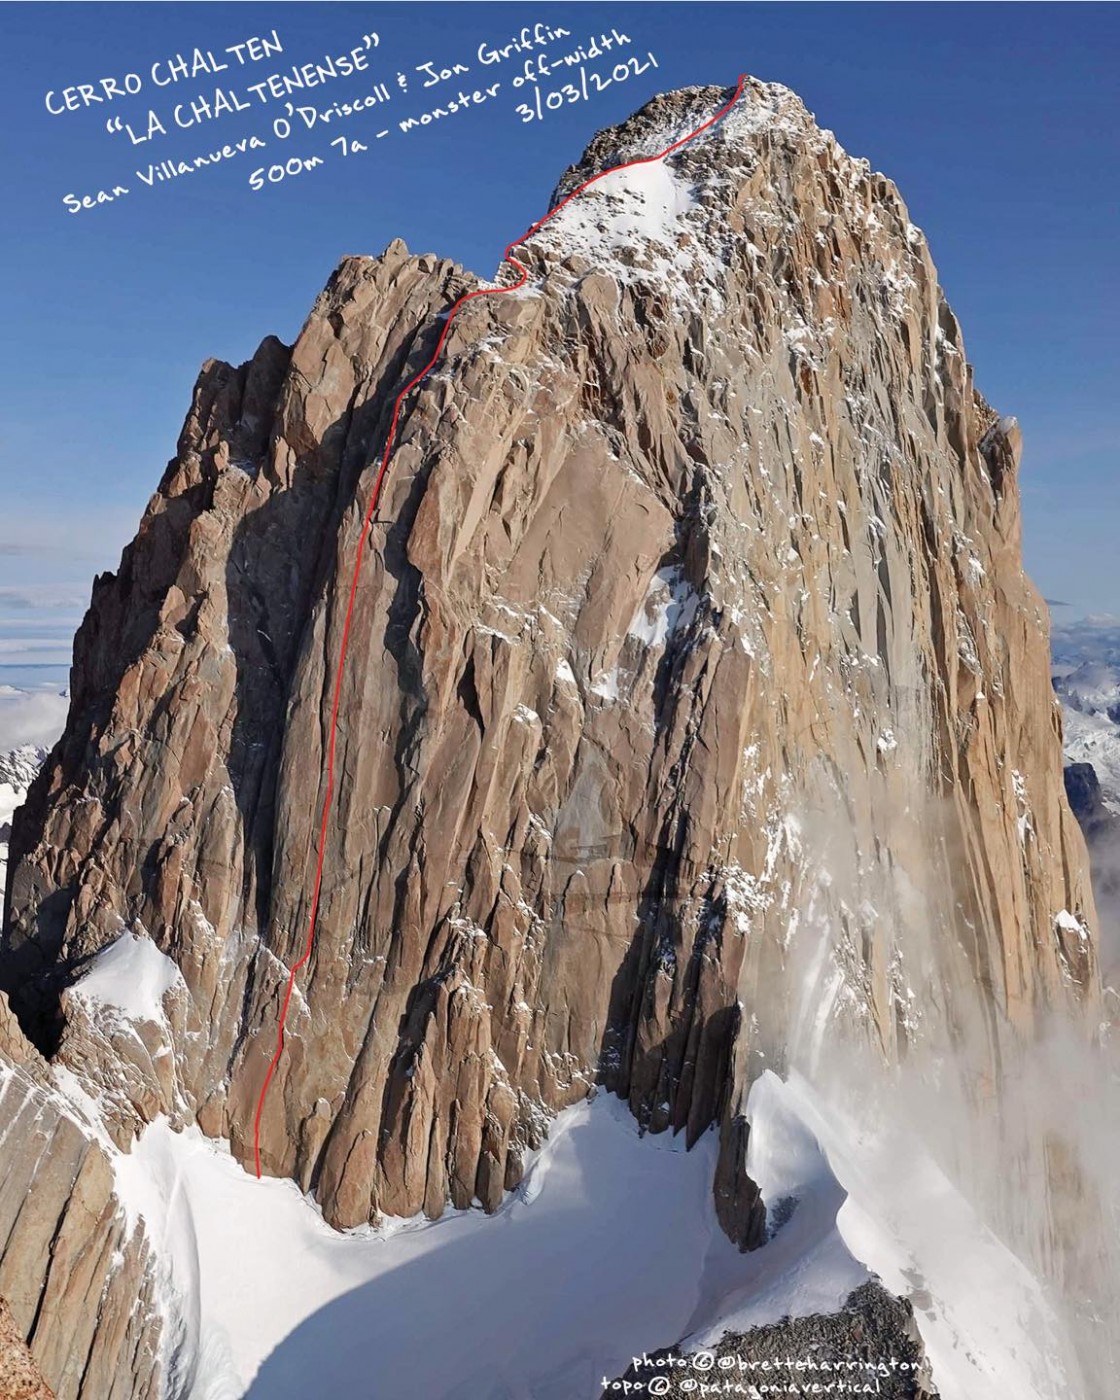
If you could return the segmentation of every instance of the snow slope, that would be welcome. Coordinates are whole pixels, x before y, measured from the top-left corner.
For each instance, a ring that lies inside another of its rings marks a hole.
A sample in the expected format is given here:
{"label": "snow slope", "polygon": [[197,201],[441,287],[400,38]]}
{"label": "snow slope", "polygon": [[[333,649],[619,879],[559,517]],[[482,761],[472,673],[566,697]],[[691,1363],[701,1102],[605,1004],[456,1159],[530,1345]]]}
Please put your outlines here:
{"label": "snow slope", "polygon": [[687,1351],[710,1345],[724,1332],[836,1308],[870,1275],[914,1302],[943,1400],[1063,1400],[1071,1392],[1056,1364],[1055,1322],[1032,1277],[987,1230],[917,1144],[883,1127],[871,1132],[846,1119],[795,1073],[787,1083],[768,1071],[752,1090],[749,1167],[770,1201],[771,1240],[761,1250],[742,1256],[718,1229],[710,1197],[717,1136],[708,1133],[691,1153],[669,1135],[641,1136],[625,1105],[603,1093],[561,1115],[518,1192],[491,1218],[477,1210],[448,1212],[440,1221],[387,1221],[378,1231],[332,1232],[292,1181],[256,1180],[196,1129],[175,1134],[162,1119],[151,1125],[129,1156],[117,1156],[118,1188],[130,1217],[143,1216],[179,1296],[170,1305],[182,1334],[188,1400],[300,1400],[319,1395],[415,1396],[437,1400],[590,1400],[638,1354],[685,1337]]}
{"label": "snow slope", "polygon": [[712,1346],[725,1331],[741,1332],[791,1316],[835,1311],[851,1292],[866,1282],[872,1273],[849,1250],[838,1228],[838,1218],[846,1197],[812,1131],[800,1115],[797,1102],[786,1083],[768,1071],[752,1086],[747,1113],[751,1124],[747,1168],[768,1206],[769,1243],[750,1258],[750,1268],[726,1279],[722,1297],[689,1340],[688,1350]]}
{"label": "snow slope", "polygon": [[712,1133],[687,1155],[679,1138],[639,1137],[635,1122],[620,1102],[602,1094],[562,1115],[519,1192],[492,1218],[477,1210],[448,1213],[440,1222],[390,1221],[382,1230],[340,1234],[328,1228],[291,1181],[255,1180],[196,1130],[176,1135],[163,1121],[151,1125],[129,1157],[118,1160],[120,1189],[131,1209],[148,1219],[157,1247],[170,1254],[178,1287],[199,1290],[195,1310],[201,1358],[190,1400],[301,1400],[320,1395],[415,1396],[430,1400],[524,1397],[547,1400],[596,1395],[601,1381],[624,1370],[633,1354],[681,1336],[697,1307],[707,1271],[732,1268],[743,1259],[718,1229],[709,1199],[717,1139]]}
{"label": "snow slope", "polygon": [[619,250],[640,250],[644,255],[655,249],[658,260],[669,259],[681,226],[681,217],[697,206],[691,186],[681,180],[664,160],[612,171],[598,179],[584,195],[558,211],[535,237],[566,255],[581,254],[598,266],[609,260],[612,273]]}
{"label": "snow slope", "polygon": [[887,1100],[882,1098],[883,1119],[872,1126],[859,1124],[823,1098],[795,1071],[785,1083],[768,1071],[753,1087],[748,1112],[760,1141],[751,1162],[762,1180],[798,1182],[792,1193],[801,1197],[790,1220],[762,1256],[799,1228],[806,1247],[772,1284],[764,1309],[750,1290],[722,1315],[720,1330],[736,1330],[765,1321],[784,1298],[798,1312],[822,1278],[846,1279],[844,1253],[877,1275],[892,1293],[911,1297],[942,1400],[1065,1400],[1074,1390],[1057,1360],[1064,1348],[1060,1326],[1032,1273],[988,1230],[915,1137],[887,1120]]}
{"label": "snow slope", "polygon": [[92,1004],[100,1006],[127,1020],[159,1022],[164,1021],[163,996],[182,983],[182,976],[176,963],[159,950],[150,938],[126,929],[118,938],[95,955],[71,988],[71,993]]}

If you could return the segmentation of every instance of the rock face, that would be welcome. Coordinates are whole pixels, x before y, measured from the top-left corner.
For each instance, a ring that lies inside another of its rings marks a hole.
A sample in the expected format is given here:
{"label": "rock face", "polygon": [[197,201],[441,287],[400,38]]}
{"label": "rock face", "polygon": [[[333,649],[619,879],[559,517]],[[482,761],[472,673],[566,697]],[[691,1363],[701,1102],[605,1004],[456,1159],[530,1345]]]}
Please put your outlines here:
{"label": "rock face", "polygon": [[[0,1394],[7,1400],[56,1396],[58,1400],[158,1400],[168,1354],[162,1347],[163,1320],[157,1305],[154,1263],[141,1224],[129,1221],[117,1196],[110,1157],[53,1082],[48,1066],[20,1033],[4,999],[0,995],[0,1109],[4,1170],[0,1183],[0,1299]],[[13,1342],[26,1338],[32,1360]]]}
{"label": "rock face", "polygon": [[[652,1130],[722,1131],[716,1198],[724,1228],[745,1247],[760,1242],[763,1213],[744,1168],[745,1096],[753,1076],[844,1020],[893,1062],[919,1037],[947,1043],[973,1020],[981,1029],[978,1074],[998,1075],[1001,1054],[1053,1004],[1094,1008],[1097,990],[1083,843],[1062,791],[1059,714],[1049,688],[1044,608],[1021,571],[1017,428],[980,399],[925,243],[892,183],[847,155],[784,88],[752,82],[727,118],[667,160],[604,179],[523,245],[528,286],[463,308],[436,369],[408,399],[354,598],[318,926],[261,1121],[262,1166],[312,1189],[335,1226],[501,1199],[555,1112],[603,1082]],[[251,1167],[254,1119],[290,966],[303,954],[319,839],[325,748],[356,549],[395,392],[430,356],[445,308],[475,278],[396,242],[381,257],[344,260],[291,349],[269,338],[246,366],[205,365],[178,446],[117,573],[99,577],[77,641],[70,721],[15,820],[0,976],[29,1035],[103,1095],[118,1142],[158,1112],[224,1137]],[[594,142],[560,191],[604,166],[660,150],[731,96],[705,87],[664,96]],[[127,937],[171,964],[155,1004],[138,1010],[81,993]]]}

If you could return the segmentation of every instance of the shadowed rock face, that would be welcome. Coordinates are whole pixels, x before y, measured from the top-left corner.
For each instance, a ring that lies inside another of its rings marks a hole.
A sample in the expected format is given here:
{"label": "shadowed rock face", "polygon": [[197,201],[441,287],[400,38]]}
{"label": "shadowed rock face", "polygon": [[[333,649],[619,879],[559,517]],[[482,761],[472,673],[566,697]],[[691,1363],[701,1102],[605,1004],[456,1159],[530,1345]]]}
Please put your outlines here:
{"label": "shadowed rock face", "polygon": [[1106,807],[1097,775],[1090,763],[1073,763],[1064,768],[1064,784],[1068,801],[1088,841],[1092,842],[1095,838],[1115,840],[1120,829],[1120,820]]}
{"label": "shadowed rock face", "polygon": [[[558,215],[518,253],[531,277],[522,292],[471,301],[454,322],[439,367],[408,399],[354,602],[317,937],[287,1020],[287,1043],[262,1114],[262,1166],[311,1187],[334,1225],[501,1199],[555,1112],[604,1082],[653,1130],[722,1128],[716,1204],[727,1232],[746,1247],[761,1242],[762,1210],[744,1168],[746,1088],[763,1064],[780,1069],[790,1044],[845,1022],[894,1061],[918,1035],[948,1040],[966,1019],[980,1022],[988,1065],[1052,1003],[1096,1000],[1083,843],[1064,799],[1043,605],[1020,569],[1017,427],[981,401],[924,241],[891,183],[848,156],[785,89],[752,82],[729,117],[664,163],[603,182]],[[99,577],[78,639],[69,725],[14,823],[0,976],[29,1034],[100,1091],[120,1142],[158,1112],[199,1123],[251,1165],[253,1122],[288,974],[306,940],[335,672],[356,549],[396,390],[430,355],[442,312],[475,278],[394,242],[381,257],[344,260],[290,350],[270,338],[246,366],[205,365],[178,447],[117,574]],[[124,928],[151,939],[182,974],[137,1032],[72,985]],[[660,150],[730,96],[711,87],[667,95],[594,142],[561,189],[607,164]]]}

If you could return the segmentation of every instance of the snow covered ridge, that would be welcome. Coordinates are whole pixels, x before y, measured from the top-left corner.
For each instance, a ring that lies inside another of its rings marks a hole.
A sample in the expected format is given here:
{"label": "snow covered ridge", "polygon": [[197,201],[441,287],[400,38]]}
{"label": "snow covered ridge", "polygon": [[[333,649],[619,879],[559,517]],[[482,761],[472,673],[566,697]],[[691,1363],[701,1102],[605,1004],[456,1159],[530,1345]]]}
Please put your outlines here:
{"label": "snow covered ridge", "polygon": [[876,1116],[861,1123],[795,1071],[785,1083],[768,1070],[752,1087],[747,1110],[752,1127],[747,1168],[770,1204],[771,1226],[784,1219],[758,1256],[764,1276],[726,1300],[716,1325],[691,1336],[689,1349],[710,1346],[723,1331],[742,1331],[788,1313],[800,1316],[818,1309],[837,1288],[854,1287],[871,1272],[895,1295],[912,1297],[941,1400],[1064,1400],[1074,1391],[1058,1359],[1062,1354],[1061,1325],[1034,1277],[981,1220],[915,1135]]}

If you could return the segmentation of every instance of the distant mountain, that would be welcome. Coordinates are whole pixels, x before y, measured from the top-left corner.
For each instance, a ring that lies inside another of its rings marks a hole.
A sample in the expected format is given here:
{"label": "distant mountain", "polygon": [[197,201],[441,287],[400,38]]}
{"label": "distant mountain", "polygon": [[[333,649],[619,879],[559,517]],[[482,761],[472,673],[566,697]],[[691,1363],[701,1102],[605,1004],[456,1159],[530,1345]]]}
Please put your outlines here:
{"label": "distant mountain", "polygon": [[1054,689],[1062,701],[1064,716],[1064,751],[1068,763],[1089,764],[1095,769],[1105,807],[1120,815],[1120,624],[1099,624],[1083,624],[1055,629],[1052,641]]}
{"label": "distant mountain", "polygon": [[[0,754],[0,785],[6,786],[16,791],[25,792],[48,753],[48,748],[32,745],[23,745]],[[6,793],[0,800],[6,800]],[[7,814],[0,819],[7,820]]]}
{"label": "distant mountain", "polygon": [[1100,618],[1055,628],[1052,636],[1053,684],[1062,703],[1066,792],[1089,846],[1094,891],[1101,923],[1101,961],[1106,980],[1120,979],[1120,621]]}
{"label": "distant mountain", "polygon": [[6,880],[8,847],[12,818],[17,807],[23,803],[32,780],[47,756],[48,751],[44,746],[23,745],[0,754],[0,902],[3,898]]}

